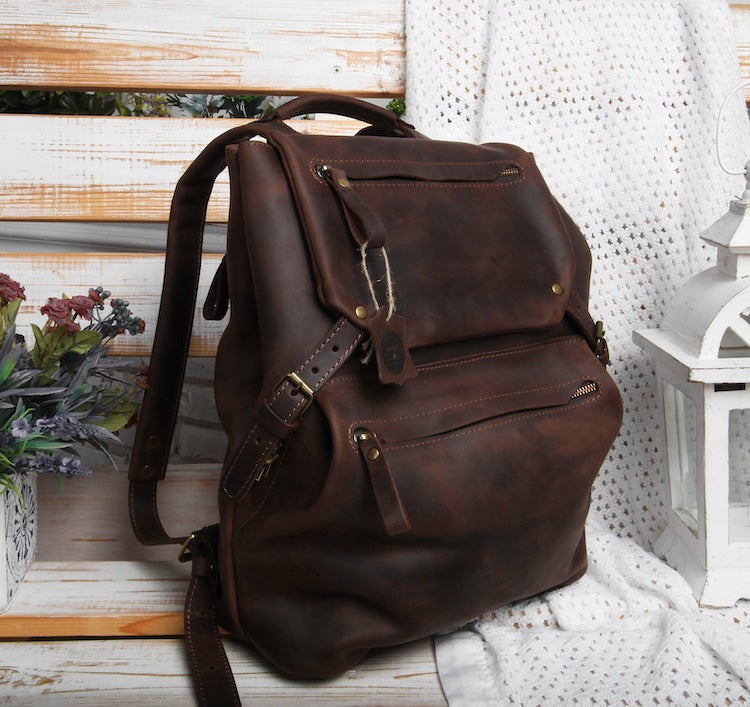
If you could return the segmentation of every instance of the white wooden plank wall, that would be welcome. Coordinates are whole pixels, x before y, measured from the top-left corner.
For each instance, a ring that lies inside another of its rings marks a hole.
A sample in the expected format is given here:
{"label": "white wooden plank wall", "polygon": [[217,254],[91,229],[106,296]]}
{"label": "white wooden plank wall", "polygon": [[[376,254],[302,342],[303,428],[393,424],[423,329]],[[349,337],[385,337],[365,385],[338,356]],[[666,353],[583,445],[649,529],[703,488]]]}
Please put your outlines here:
{"label": "white wooden plank wall", "polygon": [[[8,138],[3,145],[3,168],[0,172],[0,220],[75,221],[167,222],[175,183],[205,145],[220,134],[238,125],[246,124],[248,120],[121,117],[96,117],[0,115],[0,131]],[[354,133],[361,124],[351,120],[319,120],[293,120],[290,125],[302,132],[337,135]],[[226,222],[228,206],[228,177],[225,171],[217,181],[207,216],[211,222]]]}
{"label": "white wooden plank wall", "polygon": [[321,90],[355,94],[400,95],[404,90],[404,0],[314,0],[238,2],[234,0],[168,0],[145,0],[141,2],[70,0],[1,0],[0,7],[0,86],[82,89],[161,90],[202,93],[222,93],[225,88],[231,92],[292,95]]}
{"label": "white wooden plank wall", "polygon": [[[30,253],[4,253],[0,256],[3,271],[20,280],[26,288],[26,299],[20,311],[21,331],[32,342],[30,323],[42,325],[47,318],[39,313],[39,308],[52,296],[87,294],[88,288],[102,285],[111,291],[113,296],[128,300],[132,312],[146,321],[145,333],[135,336],[123,335],[116,338],[112,347],[112,355],[147,356],[150,351],[157,319],[163,272],[164,255],[155,253],[136,254],[48,253],[41,255]],[[225,321],[207,321],[203,319],[200,309],[222,255],[204,255],[194,319],[194,328],[191,343],[191,356],[208,356],[214,354],[218,338],[226,325]]]}

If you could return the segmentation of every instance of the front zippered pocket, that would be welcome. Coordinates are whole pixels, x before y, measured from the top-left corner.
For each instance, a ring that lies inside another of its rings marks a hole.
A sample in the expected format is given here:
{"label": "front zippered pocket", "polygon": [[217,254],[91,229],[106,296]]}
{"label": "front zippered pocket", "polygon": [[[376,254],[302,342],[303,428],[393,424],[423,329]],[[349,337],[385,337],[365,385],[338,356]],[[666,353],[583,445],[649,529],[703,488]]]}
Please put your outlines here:
{"label": "front zippered pocket", "polygon": [[[435,521],[435,514],[450,518],[455,512],[448,508],[441,512],[430,506],[432,484],[455,485],[456,496],[480,494],[477,478],[488,484],[514,486],[517,474],[529,475],[523,483],[537,483],[549,473],[552,488],[560,474],[553,471],[559,462],[554,448],[571,447],[570,456],[584,458],[598,448],[599,440],[587,441],[588,449],[579,441],[601,425],[596,416],[597,402],[612,383],[581,337],[566,337],[545,343],[419,366],[417,377],[400,388],[383,388],[372,375],[350,375],[332,379],[318,394],[318,401],[329,419],[335,452],[329,480],[331,489],[350,483],[337,459],[359,458],[362,489],[369,488],[380,530],[390,535],[413,533]],[[595,465],[581,463],[582,483],[591,483],[601,460]],[[546,458],[546,462],[526,462],[533,457]]]}
{"label": "front zippered pocket", "polygon": [[[352,441],[357,447],[363,463],[368,472],[373,491],[386,532],[390,535],[396,535],[411,530],[411,524],[408,509],[401,496],[397,480],[390,463],[390,456],[401,448],[416,447],[445,444],[450,435],[467,435],[475,433],[479,436],[489,428],[509,423],[514,419],[520,423],[524,417],[549,415],[562,410],[566,403],[560,404],[560,398],[556,395],[547,399],[548,404],[537,402],[538,408],[530,407],[524,412],[515,411],[497,415],[449,430],[440,429],[434,434],[418,438],[408,438],[409,432],[405,432],[406,439],[400,439],[398,434],[389,433],[390,444],[384,443],[376,429],[378,421],[370,421],[370,429],[353,424]],[[567,405],[582,403],[584,399],[595,395],[599,390],[599,384],[591,379],[577,385],[567,399]],[[426,416],[428,412],[422,410],[421,415]]]}

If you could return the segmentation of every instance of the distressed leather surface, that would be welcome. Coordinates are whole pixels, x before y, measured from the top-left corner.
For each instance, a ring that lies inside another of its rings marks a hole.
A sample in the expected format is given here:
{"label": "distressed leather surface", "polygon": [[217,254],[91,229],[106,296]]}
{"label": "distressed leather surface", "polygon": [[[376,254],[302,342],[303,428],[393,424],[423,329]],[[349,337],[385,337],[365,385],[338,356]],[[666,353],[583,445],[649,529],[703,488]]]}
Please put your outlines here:
{"label": "distressed leather surface", "polygon": [[[285,105],[276,116],[229,132],[209,145],[179,181],[170,218],[165,279],[149,382],[130,467],[132,524],[138,537],[146,543],[171,542],[156,512],[156,484],[165,471],[187,353],[200,257],[203,220],[213,181],[227,163],[231,184],[227,255],[204,311],[221,317],[229,300],[229,321],[216,358],[216,404],[229,443],[219,494],[218,555],[213,547],[214,528],[199,532],[185,547],[197,560],[186,617],[212,624],[215,609],[224,628],[251,644],[283,672],[295,676],[326,678],[352,667],[370,651],[454,627],[500,605],[574,581],[586,570],[584,527],[593,480],[618,431],[622,413],[620,396],[605,368],[604,343],[587,310],[591,258],[584,237],[548,191],[529,154],[511,145],[474,146],[429,141],[386,111],[350,99],[318,96]],[[373,126],[352,139],[300,136],[278,120],[317,107],[371,120]],[[199,695],[217,684],[216,669],[231,683],[218,632],[186,631]],[[227,684],[226,703],[237,703],[236,689]]]}
{"label": "distressed leather surface", "polygon": [[[384,386],[358,351],[322,386],[265,478],[250,480],[239,497],[220,492],[222,614],[228,629],[251,643],[286,674],[309,677],[333,676],[357,663],[371,650],[451,628],[499,605],[576,580],[586,569],[584,527],[592,482],[618,430],[622,411],[618,392],[575,321],[566,315],[573,291],[584,304],[588,294],[589,254],[581,235],[548,192],[529,155],[511,146],[458,146],[421,139],[359,137],[348,140],[303,137],[279,131],[265,143],[244,142],[229,151],[233,203],[228,268],[233,317],[217,358],[217,403],[229,436],[228,467],[241,474],[237,461],[261,401],[271,396],[280,377],[295,367],[342,315],[367,335],[374,310],[361,269],[358,235],[344,212],[349,206],[314,168],[321,163],[344,170],[367,213],[378,215],[395,282],[397,312],[405,317],[418,376],[400,386]],[[519,166],[520,174],[510,180],[497,175],[508,164]],[[596,392],[575,399],[577,389],[594,382]],[[354,441],[363,430],[373,434],[368,444]],[[353,313],[363,302],[369,311],[366,320]]]}

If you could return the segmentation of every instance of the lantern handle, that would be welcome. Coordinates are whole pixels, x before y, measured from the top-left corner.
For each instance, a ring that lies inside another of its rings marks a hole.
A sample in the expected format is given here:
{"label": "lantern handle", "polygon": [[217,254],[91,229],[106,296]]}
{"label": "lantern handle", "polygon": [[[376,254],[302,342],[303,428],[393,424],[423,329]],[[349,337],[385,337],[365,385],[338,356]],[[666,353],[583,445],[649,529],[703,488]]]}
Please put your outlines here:
{"label": "lantern handle", "polygon": [[721,122],[727,105],[737,92],[745,88],[750,85],[750,81],[744,81],[734,88],[725,98],[720,108],[716,126],[716,145],[717,157],[720,168],[729,175],[745,175],[750,181],[750,161],[746,163],[745,168],[741,171],[733,171],[727,168],[722,158],[721,149],[721,142],[720,138]]}

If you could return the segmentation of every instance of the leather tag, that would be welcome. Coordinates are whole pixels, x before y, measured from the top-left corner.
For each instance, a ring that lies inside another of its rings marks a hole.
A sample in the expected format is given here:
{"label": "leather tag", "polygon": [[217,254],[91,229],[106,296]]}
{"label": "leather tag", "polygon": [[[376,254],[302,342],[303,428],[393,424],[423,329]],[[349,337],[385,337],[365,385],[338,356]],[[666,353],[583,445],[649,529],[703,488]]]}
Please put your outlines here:
{"label": "leather tag", "polygon": [[388,320],[386,307],[381,307],[371,321],[370,326],[380,382],[384,384],[392,384],[401,385],[406,381],[416,376],[417,372],[406,343],[406,322],[404,318],[394,314]]}

